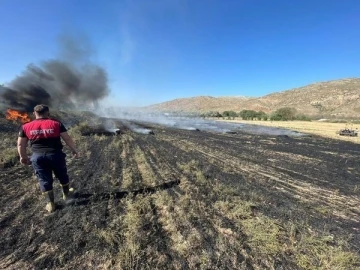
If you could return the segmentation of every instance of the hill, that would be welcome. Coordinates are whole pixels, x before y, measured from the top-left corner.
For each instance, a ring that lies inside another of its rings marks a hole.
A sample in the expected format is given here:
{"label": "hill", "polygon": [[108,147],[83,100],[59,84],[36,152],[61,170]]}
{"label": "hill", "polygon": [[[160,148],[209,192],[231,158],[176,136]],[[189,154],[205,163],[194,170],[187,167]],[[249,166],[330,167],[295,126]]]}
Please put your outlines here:
{"label": "hill", "polygon": [[298,112],[314,116],[318,115],[325,116],[350,117],[360,117],[360,78],[346,79],[315,83],[302,87],[280,92],[273,93],[265,96],[256,98],[246,97],[219,97],[203,96],[177,99],[147,107],[153,110],[179,112],[196,112],[221,111],[229,110],[240,111],[244,109],[249,109],[258,111],[261,110],[268,113],[282,107],[291,107],[296,108]]}

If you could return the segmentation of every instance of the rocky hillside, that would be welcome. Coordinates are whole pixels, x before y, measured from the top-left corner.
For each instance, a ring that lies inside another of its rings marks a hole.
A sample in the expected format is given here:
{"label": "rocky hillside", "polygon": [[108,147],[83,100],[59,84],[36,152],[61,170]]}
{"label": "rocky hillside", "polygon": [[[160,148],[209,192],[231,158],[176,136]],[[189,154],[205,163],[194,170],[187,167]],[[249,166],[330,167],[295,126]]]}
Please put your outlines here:
{"label": "rocky hillside", "polygon": [[238,111],[245,109],[252,109],[257,111],[262,110],[268,113],[273,111],[279,108],[288,106],[296,108],[298,112],[313,116],[317,115],[345,117],[360,117],[360,78],[354,78],[350,79],[344,79],[317,83],[302,87],[281,92],[271,94],[258,98],[236,97],[218,97],[202,96],[198,97],[177,99],[170,101],[150,106],[149,108],[162,111],[202,112],[231,110]]}

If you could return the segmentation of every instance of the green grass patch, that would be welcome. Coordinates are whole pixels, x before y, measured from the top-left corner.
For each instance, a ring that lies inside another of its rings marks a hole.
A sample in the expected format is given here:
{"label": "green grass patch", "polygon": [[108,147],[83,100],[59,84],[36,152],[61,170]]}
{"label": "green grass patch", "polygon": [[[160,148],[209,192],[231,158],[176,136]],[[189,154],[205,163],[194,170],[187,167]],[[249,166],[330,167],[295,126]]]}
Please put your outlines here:
{"label": "green grass patch", "polygon": [[345,269],[343,270],[352,269],[360,269],[356,267],[359,266],[359,257],[354,253],[346,251],[341,247],[334,245],[334,240],[332,235],[324,235],[320,236],[306,235],[302,235],[297,245],[295,255],[298,265],[306,269]]}
{"label": "green grass patch", "polygon": [[244,231],[249,238],[249,244],[252,249],[257,253],[262,255],[275,256],[281,253],[283,249],[283,239],[285,238],[285,234],[283,230],[272,220],[263,216],[262,216],[244,220],[241,222],[244,229]]}

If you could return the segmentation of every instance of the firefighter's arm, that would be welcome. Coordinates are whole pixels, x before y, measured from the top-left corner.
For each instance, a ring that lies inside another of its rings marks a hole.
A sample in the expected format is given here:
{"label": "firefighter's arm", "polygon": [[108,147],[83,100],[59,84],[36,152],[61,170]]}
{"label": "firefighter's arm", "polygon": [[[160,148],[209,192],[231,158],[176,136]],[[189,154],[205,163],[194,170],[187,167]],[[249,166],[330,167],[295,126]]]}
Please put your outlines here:
{"label": "firefighter's arm", "polygon": [[25,137],[18,137],[17,145],[18,153],[20,157],[20,162],[23,164],[29,164],[30,162],[30,161],[27,156],[26,149],[28,141],[29,140]]}
{"label": "firefighter's arm", "polygon": [[67,145],[68,145],[71,150],[73,155],[78,158],[79,154],[77,150],[74,142],[67,132],[63,132],[61,133],[60,134],[61,138],[62,138]]}

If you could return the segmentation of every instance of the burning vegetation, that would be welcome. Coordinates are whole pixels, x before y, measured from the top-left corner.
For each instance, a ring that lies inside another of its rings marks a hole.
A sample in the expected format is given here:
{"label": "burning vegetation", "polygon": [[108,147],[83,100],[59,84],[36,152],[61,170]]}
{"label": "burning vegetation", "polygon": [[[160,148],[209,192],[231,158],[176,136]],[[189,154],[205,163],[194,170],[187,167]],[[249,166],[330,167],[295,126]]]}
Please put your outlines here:
{"label": "burning vegetation", "polygon": [[28,113],[24,112],[22,112],[12,109],[8,109],[6,112],[6,119],[13,121],[20,121],[21,123],[25,123],[31,121],[31,119]]}

